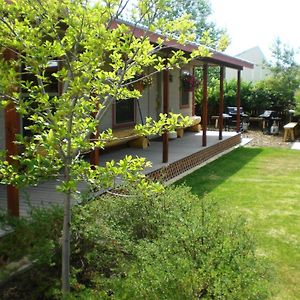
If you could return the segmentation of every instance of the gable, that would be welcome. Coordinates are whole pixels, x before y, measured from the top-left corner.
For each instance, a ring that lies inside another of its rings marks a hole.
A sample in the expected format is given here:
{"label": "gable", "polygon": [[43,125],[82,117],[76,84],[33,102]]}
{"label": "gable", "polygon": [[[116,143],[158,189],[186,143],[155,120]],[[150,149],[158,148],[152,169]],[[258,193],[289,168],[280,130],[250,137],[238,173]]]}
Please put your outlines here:
{"label": "gable", "polygon": [[243,52],[237,55],[237,57],[250,61],[256,65],[259,64],[264,64],[262,63],[266,61],[266,59],[263,53],[259,47],[253,47],[253,48],[246,50]]}

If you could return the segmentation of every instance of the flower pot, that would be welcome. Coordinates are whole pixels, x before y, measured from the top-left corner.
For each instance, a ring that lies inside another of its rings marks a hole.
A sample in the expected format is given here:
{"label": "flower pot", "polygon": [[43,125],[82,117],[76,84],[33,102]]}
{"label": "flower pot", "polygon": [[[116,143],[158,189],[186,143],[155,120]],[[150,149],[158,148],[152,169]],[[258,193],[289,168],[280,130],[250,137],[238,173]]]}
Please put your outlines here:
{"label": "flower pot", "polygon": [[134,83],[134,89],[138,90],[141,94],[142,93],[144,89],[144,86],[142,82],[141,81],[137,81],[139,82]]}
{"label": "flower pot", "polygon": [[177,132],[175,131],[170,131],[172,132],[168,132],[168,138],[172,140],[172,139],[176,139],[177,137]]}

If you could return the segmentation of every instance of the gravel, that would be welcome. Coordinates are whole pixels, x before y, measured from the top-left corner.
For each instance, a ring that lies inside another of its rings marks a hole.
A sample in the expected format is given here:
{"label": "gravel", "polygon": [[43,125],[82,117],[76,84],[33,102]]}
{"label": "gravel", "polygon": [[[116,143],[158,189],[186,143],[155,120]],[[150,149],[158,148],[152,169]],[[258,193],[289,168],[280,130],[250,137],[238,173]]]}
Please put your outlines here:
{"label": "gravel", "polygon": [[291,147],[293,143],[291,142],[284,142],[283,139],[283,132],[281,132],[277,135],[272,135],[264,134],[262,131],[258,130],[250,130],[248,131],[243,133],[242,136],[244,138],[248,138],[252,139],[249,143],[244,146],[249,147],[276,147],[287,148],[291,148]]}

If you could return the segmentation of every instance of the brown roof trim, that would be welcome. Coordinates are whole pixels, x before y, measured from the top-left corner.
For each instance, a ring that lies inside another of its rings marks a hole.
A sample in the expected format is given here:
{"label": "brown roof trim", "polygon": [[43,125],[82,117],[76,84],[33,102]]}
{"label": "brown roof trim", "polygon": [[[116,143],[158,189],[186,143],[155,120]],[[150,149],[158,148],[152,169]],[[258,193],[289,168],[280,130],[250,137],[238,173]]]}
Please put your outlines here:
{"label": "brown roof trim", "polygon": [[222,53],[217,51],[213,51],[212,59],[217,59],[215,60],[223,61],[226,65],[226,63],[230,65],[239,65],[250,69],[254,68],[254,64],[245,60]]}
{"label": "brown roof trim", "polygon": [[[208,48],[211,53],[211,57],[200,57],[196,59],[205,62],[209,64],[223,66],[235,69],[242,70],[244,67],[252,69],[254,68],[254,64],[251,63],[242,59],[231,56],[217,51],[212,49]],[[143,37],[146,33],[152,43],[156,43],[159,38],[164,40],[165,36],[157,33],[151,32],[145,28],[139,26],[129,22],[121,20],[117,20],[111,24],[111,28],[116,28],[120,24],[124,24],[129,27],[132,31],[135,37]],[[181,50],[190,53],[198,48],[199,44],[192,43],[188,43],[184,45],[179,43],[175,40],[170,40],[163,43],[168,47],[172,49]]]}

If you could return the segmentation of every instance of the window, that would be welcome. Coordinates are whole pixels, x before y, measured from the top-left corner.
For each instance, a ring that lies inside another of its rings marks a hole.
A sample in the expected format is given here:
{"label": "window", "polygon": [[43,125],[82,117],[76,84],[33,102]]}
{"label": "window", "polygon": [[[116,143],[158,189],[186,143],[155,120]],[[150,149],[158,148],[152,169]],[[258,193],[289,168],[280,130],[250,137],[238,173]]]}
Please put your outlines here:
{"label": "window", "polygon": [[[48,67],[46,68],[44,76],[47,78],[47,82],[44,82],[44,84],[45,92],[49,94],[50,98],[54,97],[59,95],[59,84],[56,78],[52,76],[52,72],[53,73],[58,71],[58,63],[56,60],[52,60],[48,62]],[[31,73],[30,72],[30,68],[28,68],[24,65],[23,65],[21,70],[22,78],[23,81],[32,82],[34,86],[38,84],[36,76]],[[22,119],[22,131],[24,136],[27,136],[29,137],[33,134],[29,131],[31,130],[26,129],[28,126],[32,125],[32,121],[30,121],[26,115]],[[22,97],[26,98],[28,95],[26,90],[22,89]]]}
{"label": "window", "polygon": [[114,106],[114,125],[116,126],[129,125],[133,125],[135,122],[135,99],[128,99],[124,100],[118,100]]}
{"label": "window", "polygon": [[[52,60],[48,62],[48,66],[45,70],[44,76],[47,78],[47,82],[42,82],[44,83],[45,91],[51,96],[57,96],[59,91],[59,86],[58,82],[56,78],[52,76],[52,72],[53,73],[58,71],[58,62],[54,60]],[[25,81],[31,82],[35,85],[37,85],[38,84],[36,76],[31,73],[30,72],[30,68],[27,68],[24,64],[22,67],[22,80]],[[23,94],[26,98],[26,91],[23,91]]]}
{"label": "window", "polygon": [[189,91],[185,90],[187,89],[182,88],[181,90],[180,105],[181,108],[188,108],[189,106]]}

